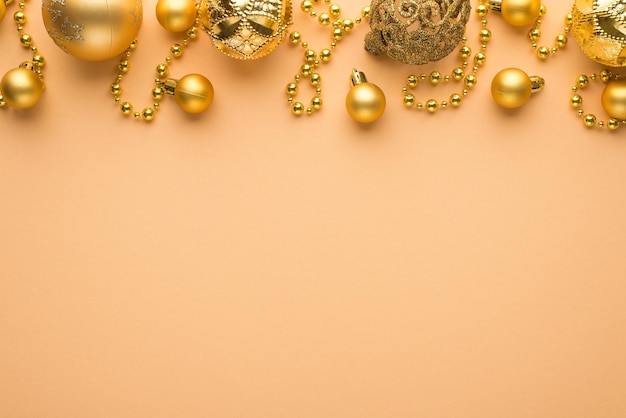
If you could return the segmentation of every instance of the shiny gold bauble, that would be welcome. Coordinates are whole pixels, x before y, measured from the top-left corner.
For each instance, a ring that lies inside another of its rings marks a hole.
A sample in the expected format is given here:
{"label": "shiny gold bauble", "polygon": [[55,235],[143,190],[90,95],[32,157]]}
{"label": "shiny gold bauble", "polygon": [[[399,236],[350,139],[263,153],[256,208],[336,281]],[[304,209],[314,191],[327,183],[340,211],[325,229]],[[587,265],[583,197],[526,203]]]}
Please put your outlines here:
{"label": "shiny gold bauble", "polygon": [[539,17],[541,5],[541,0],[502,0],[501,9],[502,16],[507,23],[513,26],[522,27],[532,25],[537,19]]}
{"label": "shiny gold bauble", "polygon": [[603,65],[614,67],[626,66],[626,5],[623,0],[575,0],[572,12],[572,32],[583,52],[591,59]]}
{"label": "shiny gold bauble", "polygon": [[371,30],[365,37],[365,49],[372,54],[377,55],[385,54],[394,60],[407,64],[418,65],[440,60],[453,51],[461,41],[465,33],[465,28],[470,16],[471,7],[470,0],[427,1],[423,0],[372,0],[369,15],[369,23]]}
{"label": "shiny gold bauble", "polygon": [[29,69],[20,67],[9,71],[4,75],[0,82],[0,92],[9,106],[14,108],[21,109],[29,108],[37,104],[44,90],[44,85],[42,81],[36,73]]}
{"label": "shiny gold bauble", "polygon": [[346,108],[350,116],[356,121],[362,123],[372,123],[381,117],[385,110],[386,104],[386,99],[382,90],[377,85],[365,82],[356,85],[351,88],[346,98]]}
{"label": "shiny gold bauble", "polygon": [[613,118],[622,120],[626,119],[626,79],[621,79],[619,80],[613,80],[607,84],[602,94],[602,105],[605,111]]}
{"label": "shiny gold bauble", "polygon": [[158,22],[167,30],[174,32],[182,32],[190,28],[194,23],[197,15],[197,11],[194,0],[158,0],[156,7],[156,14]]}
{"label": "shiny gold bauble", "polygon": [[493,97],[497,104],[505,108],[513,109],[521,106],[527,102],[531,95],[532,91],[532,83],[529,77],[524,71],[514,68],[508,68],[497,73],[492,82],[491,91]]}
{"label": "shiny gold bauble", "polygon": [[174,96],[177,103],[185,112],[192,113],[200,113],[206,110],[212,103],[214,96],[214,90],[210,80],[199,74],[188,74],[180,79],[177,84],[174,91]]}
{"label": "shiny gold bauble", "polygon": [[272,51],[282,42],[292,21],[292,9],[290,0],[201,0],[200,19],[203,30],[210,36],[216,48],[230,57],[247,60],[263,57]]}
{"label": "shiny gold bauble", "polygon": [[112,58],[122,53],[138,34],[142,20],[142,5],[141,0],[43,0],[42,9],[44,24],[50,36],[61,49],[78,58],[90,61],[99,61]]}

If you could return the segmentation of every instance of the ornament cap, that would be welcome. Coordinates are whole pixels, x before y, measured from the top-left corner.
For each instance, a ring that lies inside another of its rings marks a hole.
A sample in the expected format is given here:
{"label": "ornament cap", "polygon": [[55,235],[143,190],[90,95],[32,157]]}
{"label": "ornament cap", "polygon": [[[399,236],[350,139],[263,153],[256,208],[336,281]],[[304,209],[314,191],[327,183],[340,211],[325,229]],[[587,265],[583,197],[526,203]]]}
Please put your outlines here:
{"label": "ornament cap", "polygon": [[531,82],[531,93],[533,94],[542,91],[545,86],[545,79],[541,77],[537,76],[530,76],[529,78]]}
{"label": "ornament cap", "polygon": [[501,12],[502,8],[502,0],[490,0],[489,5],[492,11]]}
{"label": "ornament cap", "polygon": [[367,79],[364,73],[353,68],[352,73],[350,78],[351,80],[352,86],[354,86],[368,82],[367,81]]}

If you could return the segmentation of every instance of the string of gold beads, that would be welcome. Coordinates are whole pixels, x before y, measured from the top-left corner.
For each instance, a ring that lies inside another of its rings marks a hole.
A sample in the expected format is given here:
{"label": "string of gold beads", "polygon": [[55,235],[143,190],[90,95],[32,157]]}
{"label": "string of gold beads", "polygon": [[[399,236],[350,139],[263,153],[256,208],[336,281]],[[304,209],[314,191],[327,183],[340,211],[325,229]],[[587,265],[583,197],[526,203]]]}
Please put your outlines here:
{"label": "string of gold beads", "polygon": [[151,90],[151,95],[153,102],[151,106],[145,108],[141,111],[137,111],[129,101],[125,101],[121,98],[123,91],[122,84],[123,78],[127,75],[131,68],[130,59],[138,44],[138,39],[134,40],[123,54],[121,59],[117,65],[118,71],[114,81],[110,86],[109,91],[113,95],[115,103],[119,104],[121,112],[125,115],[134,117],[137,120],[152,121],[160,107],[160,102],[166,94],[167,77],[169,73],[169,67],[174,60],[182,57],[184,51],[191,41],[197,39],[198,36],[197,19],[195,24],[187,30],[185,36],[180,43],[175,43],[171,45],[169,54],[165,57],[164,61],[156,66],[156,70],[155,87]]}
{"label": "string of gold beads", "polygon": [[[3,78],[3,83],[2,87],[9,89],[11,86],[11,75],[22,71],[27,74],[31,74],[32,81],[30,94],[22,92],[19,99],[20,103],[15,103],[15,107],[26,108],[33,106],[38,101],[41,94],[45,88],[43,70],[45,63],[44,57],[40,54],[32,36],[26,32],[24,26],[27,21],[27,16],[25,12],[26,6],[26,1],[22,1],[18,3],[18,11],[14,13],[13,18],[15,22],[21,46],[32,51],[32,57],[31,61],[21,63],[18,69],[9,71]],[[8,106],[8,98],[4,98],[0,90],[0,108],[4,108]],[[13,3],[13,0],[0,0],[5,7]]]}
{"label": "string of gold beads", "polygon": [[[341,7],[330,0],[302,0],[301,5],[301,10],[317,21],[322,26],[327,26],[331,28],[331,42],[329,47],[316,51],[310,47],[309,43],[303,40],[301,32],[294,31],[289,34],[289,42],[295,46],[300,45],[304,50],[304,62],[299,71],[286,87],[287,99],[293,113],[298,116],[303,114],[311,115],[316,111],[320,110],[323,104],[321,83],[322,78],[317,69],[320,65],[331,61],[333,51],[344,36],[369,17],[370,7],[364,7],[361,12],[361,16],[353,19],[341,19]],[[307,107],[303,102],[295,100],[299,90],[299,83],[305,78],[315,92]],[[328,5],[328,12],[318,13],[314,8],[314,3],[321,3],[322,1]]]}
{"label": "string of gold beads", "polygon": [[[463,36],[460,44],[459,57],[462,62],[461,66],[454,68],[450,75],[444,75],[439,71],[435,70],[428,74],[422,73],[419,75],[409,75],[406,79],[405,86],[402,88],[403,100],[404,105],[409,108],[413,107],[419,110],[425,109],[430,113],[434,113],[441,109],[445,109],[449,107],[459,107],[462,103],[463,99],[477,83],[477,75],[481,66],[485,64],[487,59],[486,52],[488,43],[491,38],[491,32],[488,28],[488,22],[486,18],[489,8],[486,3],[480,0],[475,12],[481,21],[482,28],[479,33],[478,37],[480,42],[480,51],[475,54],[473,58],[473,65],[469,74],[468,70],[470,66],[469,61],[472,55],[472,50],[467,44],[467,37]],[[436,86],[450,82],[463,82],[464,86],[460,92],[451,94],[447,100],[438,101],[434,99],[430,99],[425,102],[417,101],[416,96],[410,91],[417,88],[422,81],[430,82],[431,85]]]}
{"label": "string of gold beads", "polygon": [[539,41],[542,35],[541,31],[542,19],[547,11],[546,7],[542,4],[540,8],[539,16],[528,33],[528,38],[531,43],[531,46],[536,53],[537,57],[542,60],[547,60],[548,58],[557,54],[559,50],[565,48],[569,39],[567,37],[571,30],[573,19],[571,12],[565,16],[565,22],[564,33],[559,34],[555,37],[553,47],[543,46],[539,46]]}
{"label": "string of gold beads", "polygon": [[580,93],[589,86],[591,82],[600,81],[607,85],[614,81],[621,80],[618,76],[614,75],[608,70],[602,70],[599,74],[593,73],[589,75],[582,74],[577,77],[575,85],[572,88],[572,94],[570,97],[570,104],[576,111],[579,117],[581,117],[584,125],[590,128],[596,127],[599,128],[607,128],[610,130],[616,130],[622,125],[626,124],[626,119],[611,117],[606,121],[598,120],[597,116],[591,113],[587,113],[582,109],[583,99]]}

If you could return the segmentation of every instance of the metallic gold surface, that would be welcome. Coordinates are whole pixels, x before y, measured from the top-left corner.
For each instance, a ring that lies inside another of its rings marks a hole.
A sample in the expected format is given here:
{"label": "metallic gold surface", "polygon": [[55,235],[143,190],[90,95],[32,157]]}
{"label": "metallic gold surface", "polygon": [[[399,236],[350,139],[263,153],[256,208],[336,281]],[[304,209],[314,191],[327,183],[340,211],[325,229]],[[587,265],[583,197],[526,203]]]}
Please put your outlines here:
{"label": "metallic gold surface", "polygon": [[0,0],[0,22],[2,21],[6,13],[6,5],[5,0]]}
{"label": "metallic gold surface", "polygon": [[158,0],[156,7],[156,17],[160,24],[167,30],[174,32],[182,32],[193,26],[197,15],[197,11],[194,0]]}
{"label": "metallic gold surface", "polygon": [[386,54],[393,59],[403,63],[417,65],[440,60],[449,54],[460,42],[464,34],[471,8],[470,0],[427,1],[423,0],[373,0],[371,4],[370,17],[370,25],[371,31],[365,37],[365,49],[375,55]]}
{"label": "metallic gold surface", "polygon": [[214,90],[210,81],[202,75],[196,74],[188,74],[180,79],[177,84],[174,91],[174,96],[177,103],[185,112],[192,113],[200,113],[206,110],[212,103],[214,96]]}
{"label": "metallic gold surface", "polygon": [[263,57],[275,49],[283,40],[292,21],[292,8],[290,0],[202,0],[200,12],[202,28],[211,38],[216,48],[230,57],[247,60]]}
{"label": "metallic gold surface", "polygon": [[613,118],[624,120],[626,117],[626,80],[622,79],[618,80],[613,80],[607,84],[602,94],[602,105],[605,111]]}
{"label": "metallic gold surface", "polygon": [[44,84],[35,72],[26,68],[20,67],[9,71],[4,75],[0,82],[0,92],[8,105],[14,108],[21,109],[29,108],[37,104],[44,90]]}
{"label": "metallic gold surface", "polygon": [[142,5],[141,0],[43,0],[42,9],[44,24],[49,34],[58,46],[66,52],[78,58],[90,61],[99,61],[109,59],[121,54],[138,34],[142,20]]}
{"label": "metallic gold surface", "polygon": [[516,27],[522,27],[532,25],[537,19],[539,17],[541,5],[541,0],[502,0],[501,11],[503,18],[509,24]]}
{"label": "metallic gold surface", "polygon": [[604,65],[615,67],[621,67],[626,65],[626,3],[622,0],[575,0],[572,12],[573,22],[572,32],[584,53],[593,60]]}

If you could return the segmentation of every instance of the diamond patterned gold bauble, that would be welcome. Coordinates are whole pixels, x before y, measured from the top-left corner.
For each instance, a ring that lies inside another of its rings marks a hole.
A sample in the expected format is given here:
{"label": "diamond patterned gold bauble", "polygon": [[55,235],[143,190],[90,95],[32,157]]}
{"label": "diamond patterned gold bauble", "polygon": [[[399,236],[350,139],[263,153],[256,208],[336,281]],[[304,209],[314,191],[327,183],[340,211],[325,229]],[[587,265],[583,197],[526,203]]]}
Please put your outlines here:
{"label": "diamond patterned gold bauble", "polygon": [[606,66],[617,67],[626,66],[626,0],[575,0],[572,15],[573,20],[572,33],[586,55],[593,60]]}
{"label": "diamond patterned gold bauble", "polygon": [[42,9],[44,24],[50,36],[58,46],[66,52],[80,59],[91,61],[99,61],[112,58],[122,53],[138,34],[142,20],[142,5],[141,0],[43,0]]}
{"label": "diamond patterned gold bauble", "polygon": [[471,10],[470,0],[372,0],[369,23],[372,31],[365,36],[365,49],[375,55],[386,54],[390,57],[403,63],[417,65],[440,60],[449,54],[460,42],[464,34]]}
{"label": "diamond patterned gold bauble", "polygon": [[272,51],[282,42],[292,21],[292,9],[290,0],[201,0],[201,24],[203,29],[212,39],[213,43],[217,49],[231,57],[245,60],[263,57]]}

